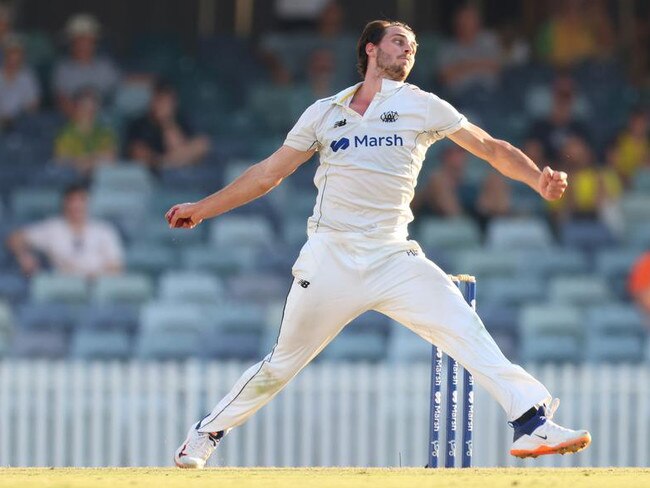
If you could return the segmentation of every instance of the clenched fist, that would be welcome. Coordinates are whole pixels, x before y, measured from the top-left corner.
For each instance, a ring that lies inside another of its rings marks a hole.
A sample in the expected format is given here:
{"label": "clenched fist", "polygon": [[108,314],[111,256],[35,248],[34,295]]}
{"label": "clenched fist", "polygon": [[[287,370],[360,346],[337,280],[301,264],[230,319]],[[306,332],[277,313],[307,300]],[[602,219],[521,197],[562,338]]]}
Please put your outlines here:
{"label": "clenched fist", "polygon": [[201,223],[203,219],[198,213],[198,206],[194,203],[184,203],[175,205],[164,215],[171,228],[185,228],[192,229]]}
{"label": "clenched fist", "polygon": [[550,167],[546,166],[543,170],[539,178],[538,186],[540,195],[545,199],[551,201],[560,199],[564,193],[568,185],[567,176],[566,172],[552,170]]}

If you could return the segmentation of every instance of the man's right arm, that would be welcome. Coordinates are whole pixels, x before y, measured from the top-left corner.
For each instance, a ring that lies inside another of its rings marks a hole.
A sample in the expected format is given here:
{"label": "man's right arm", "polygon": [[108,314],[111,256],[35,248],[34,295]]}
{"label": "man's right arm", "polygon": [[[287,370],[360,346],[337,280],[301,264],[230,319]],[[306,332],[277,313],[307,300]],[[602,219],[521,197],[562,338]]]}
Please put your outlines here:
{"label": "man's right arm", "polygon": [[7,247],[11,250],[24,273],[29,275],[38,270],[39,264],[37,259],[32,252],[28,242],[26,234],[24,230],[16,230],[7,238]]}
{"label": "man's right arm", "polygon": [[314,154],[315,150],[302,151],[283,145],[269,157],[247,169],[241,176],[221,190],[197,202],[174,205],[167,213],[166,217],[171,227],[193,228],[205,219],[215,217],[247,203],[267,193],[280,184],[282,180],[291,174]]}

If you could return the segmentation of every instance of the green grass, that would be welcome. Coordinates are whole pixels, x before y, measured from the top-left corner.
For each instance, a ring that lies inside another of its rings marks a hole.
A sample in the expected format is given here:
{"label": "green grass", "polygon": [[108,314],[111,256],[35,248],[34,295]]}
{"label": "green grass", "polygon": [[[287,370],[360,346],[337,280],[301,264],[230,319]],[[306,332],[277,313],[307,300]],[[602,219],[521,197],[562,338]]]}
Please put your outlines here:
{"label": "green grass", "polygon": [[624,468],[580,468],[552,469],[488,468],[427,470],[418,468],[387,469],[379,468],[295,468],[291,469],[267,468],[242,469],[226,468],[213,468],[200,471],[169,468],[88,468],[84,469],[66,468],[0,468],[0,487],[96,488],[141,487],[151,488],[168,487],[250,488],[254,487],[289,488],[359,487],[376,488],[384,487],[399,488],[431,488],[454,487],[465,488],[518,487],[534,487],[545,488],[562,487],[579,488],[620,487],[627,488],[650,487],[650,469]]}

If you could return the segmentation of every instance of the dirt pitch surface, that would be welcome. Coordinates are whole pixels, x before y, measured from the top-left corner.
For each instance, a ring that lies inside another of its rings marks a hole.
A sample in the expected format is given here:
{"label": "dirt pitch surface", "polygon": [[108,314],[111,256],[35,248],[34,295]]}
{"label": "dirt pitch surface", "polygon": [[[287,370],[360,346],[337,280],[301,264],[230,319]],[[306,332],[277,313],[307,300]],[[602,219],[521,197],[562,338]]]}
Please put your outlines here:
{"label": "dirt pitch surface", "polygon": [[212,468],[199,471],[168,468],[0,468],[0,487],[95,488],[113,488],[122,487],[137,488],[180,487],[241,488],[263,487],[280,488],[315,488],[330,487],[339,488],[358,487],[379,488],[383,487],[398,488],[408,487],[427,488],[457,487],[468,488],[515,487],[519,488],[532,487],[548,488],[559,487],[581,488],[618,487],[628,488],[650,487],[650,469],[622,468],[578,468],[556,469],[536,468],[532,469],[506,468],[443,469],[433,470],[410,468],[288,468]]}

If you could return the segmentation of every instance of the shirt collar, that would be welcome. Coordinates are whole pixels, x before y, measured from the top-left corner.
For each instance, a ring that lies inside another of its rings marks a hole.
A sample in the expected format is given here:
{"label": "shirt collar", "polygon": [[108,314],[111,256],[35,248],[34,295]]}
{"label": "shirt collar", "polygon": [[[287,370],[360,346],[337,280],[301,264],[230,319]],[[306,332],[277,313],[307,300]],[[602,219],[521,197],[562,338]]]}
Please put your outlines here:
{"label": "shirt collar", "polygon": [[[334,96],[332,100],[332,104],[344,105],[348,106],[352,97],[363,83],[364,82],[360,82],[343,90]],[[382,81],[381,87],[379,93],[383,95],[388,95],[393,93],[404,85],[404,81],[397,81],[384,78]]]}

